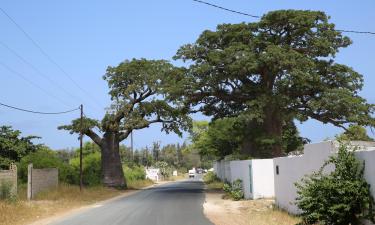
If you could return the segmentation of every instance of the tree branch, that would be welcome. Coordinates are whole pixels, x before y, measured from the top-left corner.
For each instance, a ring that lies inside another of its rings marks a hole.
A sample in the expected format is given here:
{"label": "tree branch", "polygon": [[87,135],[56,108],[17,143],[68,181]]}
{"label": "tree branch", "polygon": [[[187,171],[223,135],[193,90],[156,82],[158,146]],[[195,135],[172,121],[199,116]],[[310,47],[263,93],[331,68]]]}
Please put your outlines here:
{"label": "tree branch", "polygon": [[90,129],[89,129],[84,133],[93,140],[97,145],[101,146],[102,144],[102,138],[98,137],[100,136],[98,135],[93,131]]}

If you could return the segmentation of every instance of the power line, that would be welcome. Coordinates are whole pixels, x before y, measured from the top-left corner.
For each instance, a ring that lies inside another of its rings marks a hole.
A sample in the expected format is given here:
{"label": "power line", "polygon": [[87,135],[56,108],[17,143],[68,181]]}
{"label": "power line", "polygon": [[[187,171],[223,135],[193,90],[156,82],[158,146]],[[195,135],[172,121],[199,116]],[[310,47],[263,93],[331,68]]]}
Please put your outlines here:
{"label": "power line", "polygon": [[10,48],[8,45],[1,41],[0,40],[0,44],[5,48],[12,53],[23,62],[30,67],[39,75],[47,80],[50,84],[54,85],[59,88],[66,94],[70,96],[71,98],[75,99],[79,98],[82,102],[83,100],[83,99],[74,95],[68,91],[61,85],[57,82],[56,82],[48,76],[42,72],[38,68],[28,61],[14,50],[15,49]]}
{"label": "power line", "polygon": [[[94,99],[94,97],[87,91],[80,86],[64,69],[45,51],[43,49],[24,29],[2,8],[0,6],[0,11],[19,29],[33,44],[44,56],[62,72],[75,86],[90,97],[90,99]],[[95,104],[99,104],[97,102],[93,101]]]}
{"label": "power line", "polygon": [[[217,5],[207,2],[200,0],[192,0],[192,1],[207,5],[213,7],[223,10],[238,14],[250,17],[256,18],[260,18],[262,17],[257,15],[253,15],[243,12],[234,10]],[[375,35],[375,32],[368,31],[364,31],[348,30],[344,30],[338,29],[335,31],[339,31],[345,33],[351,33],[362,34],[366,34]]]}
{"label": "power line", "polygon": [[69,104],[67,103],[63,100],[57,96],[43,88],[41,86],[34,82],[28,79],[27,77],[20,73],[16,71],[2,62],[0,62],[0,66],[1,65],[6,69],[12,73],[18,76],[22,79],[38,89],[45,93],[45,94],[54,98],[61,103],[69,107]]}
{"label": "power line", "polygon": [[223,10],[231,12],[238,14],[247,16],[255,18],[260,18],[260,16],[252,15],[247,13],[234,10],[230,9],[217,5],[203,1],[199,0],[193,0],[193,1],[203,4],[209,5],[209,6],[217,8]]}
{"label": "power line", "polygon": [[79,110],[81,109],[79,108],[77,108],[65,111],[59,112],[43,112],[30,110],[17,107],[6,104],[0,102],[0,106],[1,105],[5,107],[21,111],[30,113],[39,114],[50,114],[48,115],[55,114],[53,115],[60,114],[64,114]]}

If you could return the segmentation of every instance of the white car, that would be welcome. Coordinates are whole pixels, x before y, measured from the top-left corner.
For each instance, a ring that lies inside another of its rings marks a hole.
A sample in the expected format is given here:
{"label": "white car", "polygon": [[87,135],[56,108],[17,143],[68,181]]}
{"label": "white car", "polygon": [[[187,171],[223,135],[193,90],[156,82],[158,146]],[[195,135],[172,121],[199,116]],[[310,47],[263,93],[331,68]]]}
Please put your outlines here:
{"label": "white car", "polygon": [[190,178],[194,178],[196,173],[195,174],[195,170],[190,170],[188,171],[189,177]]}

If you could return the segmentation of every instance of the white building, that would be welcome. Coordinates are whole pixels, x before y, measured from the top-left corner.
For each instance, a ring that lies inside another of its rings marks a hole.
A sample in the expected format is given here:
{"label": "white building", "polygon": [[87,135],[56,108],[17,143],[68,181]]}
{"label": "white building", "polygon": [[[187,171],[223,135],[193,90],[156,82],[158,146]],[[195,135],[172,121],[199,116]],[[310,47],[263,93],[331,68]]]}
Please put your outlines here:
{"label": "white building", "polygon": [[246,199],[270,198],[274,197],[274,180],[273,159],[255,159],[253,160],[223,161],[218,161],[214,163],[214,170],[217,176],[223,181],[232,182],[238,179],[242,179],[244,195]]}
{"label": "white building", "polygon": [[[338,151],[339,143],[335,141],[320,142],[322,143],[309,144],[304,146],[304,154],[299,156],[280,157],[274,159],[274,164],[275,178],[274,182],[275,186],[275,204],[293,214],[298,214],[301,212],[295,204],[295,200],[297,196],[297,190],[294,183],[298,182],[306,175],[312,174],[313,172],[318,171],[327,159]],[[360,147],[355,153],[357,158],[365,161],[365,177],[367,181],[371,186],[372,194],[375,195],[375,142],[351,142],[351,145]],[[335,169],[333,165],[326,166],[325,172],[329,172]]]}

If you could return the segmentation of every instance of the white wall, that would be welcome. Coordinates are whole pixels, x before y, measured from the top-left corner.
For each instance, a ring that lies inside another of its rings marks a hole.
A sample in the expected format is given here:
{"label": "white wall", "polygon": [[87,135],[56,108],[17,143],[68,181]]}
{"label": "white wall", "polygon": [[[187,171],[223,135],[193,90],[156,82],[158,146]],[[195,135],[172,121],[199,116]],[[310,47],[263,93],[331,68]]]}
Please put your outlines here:
{"label": "white wall", "polygon": [[271,198],[275,196],[274,181],[273,159],[258,159],[256,160],[252,160],[253,185],[253,194],[252,198],[254,199],[263,198]]}
{"label": "white wall", "polygon": [[[224,161],[216,162],[214,168],[218,168],[215,171],[216,175],[222,180],[225,181],[232,182],[238,179],[242,180],[245,198],[250,199],[265,198],[274,197],[274,182],[273,163],[273,159],[261,159],[259,160],[246,160],[228,161]],[[250,190],[250,185],[252,182],[252,193]],[[249,167],[251,167],[252,173],[251,177]]]}
{"label": "white wall", "polygon": [[[294,214],[300,213],[300,211],[294,203],[297,196],[297,191],[295,185],[296,182],[298,182],[306,175],[312,174],[314,171],[318,171],[324,163],[329,157],[337,152],[339,146],[337,142],[331,141],[305,145],[304,150],[304,154],[300,156],[295,156],[275,158],[274,163],[275,178],[274,182],[275,188],[275,199],[278,206]],[[357,157],[366,161],[365,176],[367,180],[371,185],[373,194],[374,194],[375,182],[375,178],[373,174],[375,174],[375,148],[369,147],[372,144],[361,142],[353,142],[352,145],[362,145],[361,149],[366,151],[360,151],[356,152]],[[333,165],[326,166],[325,173],[331,172],[334,168]],[[279,167],[279,174],[276,174],[276,167]]]}

